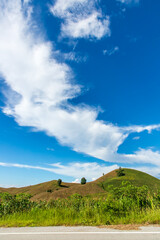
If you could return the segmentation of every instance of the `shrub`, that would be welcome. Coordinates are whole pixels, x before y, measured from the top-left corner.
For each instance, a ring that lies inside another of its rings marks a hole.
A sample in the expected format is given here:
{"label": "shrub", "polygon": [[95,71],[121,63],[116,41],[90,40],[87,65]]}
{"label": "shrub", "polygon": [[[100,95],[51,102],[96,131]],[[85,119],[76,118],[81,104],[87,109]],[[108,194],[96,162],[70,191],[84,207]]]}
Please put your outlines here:
{"label": "shrub", "polygon": [[117,173],[117,175],[118,177],[125,176],[124,169],[123,170],[120,166],[119,168],[120,169],[116,171]]}
{"label": "shrub", "polygon": [[52,190],[50,189],[47,190],[48,193],[52,193]]}
{"label": "shrub", "polygon": [[58,186],[61,186],[62,181],[63,180],[59,179],[57,181]]}
{"label": "shrub", "polygon": [[0,216],[6,215],[8,214],[12,214],[16,212],[22,212],[30,210],[34,204],[34,203],[30,201],[31,196],[30,194],[22,193],[16,195],[12,195],[8,193],[1,193],[0,196]]}
{"label": "shrub", "polygon": [[87,180],[83,177],[81,180],[81,184],[86,184]]}

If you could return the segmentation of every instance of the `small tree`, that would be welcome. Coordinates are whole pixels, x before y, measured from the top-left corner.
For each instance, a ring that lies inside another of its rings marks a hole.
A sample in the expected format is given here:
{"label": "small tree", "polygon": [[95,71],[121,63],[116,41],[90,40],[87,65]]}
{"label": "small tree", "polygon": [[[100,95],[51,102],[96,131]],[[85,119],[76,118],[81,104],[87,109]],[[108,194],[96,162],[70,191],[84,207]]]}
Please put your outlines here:
{"label": "small tree", "polygon": [[120,169],[116,171],[117,173],[117,175],[118,177],[125,176],[124,169],[123,170],[120,166],[119,168]]}
{"label": "small tree", "polygon": [[86,184],[87,180],[83,177],[81,180],[81,184]]}
{"label": "small tree", "polygon": [[52,193],[52,190],[50,189],[47,190],[48,193]]}
{"label": "small tree", "polygon": [[58,186],[61,186],[62,181],[63,180],[59,179],[57,181]]}

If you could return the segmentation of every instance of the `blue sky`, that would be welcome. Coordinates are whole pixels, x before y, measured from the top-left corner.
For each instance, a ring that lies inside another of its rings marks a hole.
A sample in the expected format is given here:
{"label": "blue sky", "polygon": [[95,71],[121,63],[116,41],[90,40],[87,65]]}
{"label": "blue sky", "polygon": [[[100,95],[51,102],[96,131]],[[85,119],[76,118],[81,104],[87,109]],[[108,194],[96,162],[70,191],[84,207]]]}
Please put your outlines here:
{"label": "blue sky", "polygon": [[27,0],[22,1],[18,0],[1,0],[0,5],[0,142],[0,186],[20,186],[29,185],[60,178],[64,181],[77,182],[84,176],[90,181],[120,166],[138,169],[159,177],[160,169],[160,103],[159,99],[160,85],[159,57],[160,53],[160,5],[159,1],[143,0],[54,0],[43,1]]}

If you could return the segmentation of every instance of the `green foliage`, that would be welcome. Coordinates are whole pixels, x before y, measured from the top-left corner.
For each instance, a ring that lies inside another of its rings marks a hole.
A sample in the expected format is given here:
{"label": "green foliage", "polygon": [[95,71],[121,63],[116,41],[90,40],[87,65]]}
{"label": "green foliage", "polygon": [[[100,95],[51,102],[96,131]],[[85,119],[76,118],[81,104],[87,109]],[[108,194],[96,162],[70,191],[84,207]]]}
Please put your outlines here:
{"label": "green foliage", "polygon": [[20,194],[13,196],[7,193],[0,194],[0,226],[35,226],[78,225],[100,225],[113,224],[146,223],[160,223],[160,193],[159,191],[155,194],[150,193],[149,189],[146,185],[137,187],[128,181],[123,181],[119,187],[110,186],[110,191],[106,197],[98,198],[98,199],[90,197],[84,197],[79,194],[74,194],[66,199],[51,200],[50,202],[34,202],[30,201],[30,195],[24,194]]}
{"label": "green foliage", "polygon": [[87,180],[83,177],[81,180],[81,184],[86,184]]}
{"label": "green foliage", "polygon": [[69,197],[69,199],[78,200],[82,199],[83,198],[82,195],[81,195],[77,193],[74,194]]}
{"label": "green foliage", "polygon": [[59,179],[57,181],[58,186],[61,186],[62,181],[63,180]]}
{"label": "green foliage", "polygon": [[117,173],[117,175],[118,177],[125,176],[124,169],[123,170],[120,166],[119,168],[120,169],[116,171]]}
{"label": "green foliage", "polygon": [[12,196],[11,194],[7,193],[1,193],[0,196],[0,216],[6,215],[8,214],[12,214],[16,212],[23,212],[31,209],[34,205],[34,203],[30,201],[31,195],[23,193]]}
{"label": "green foliage", "polygon": [[149,190],[152,194],[160,190],[160,180],[154,177],[143,172],[131,169],[127,169],[125,168],[124,170],[125,176],[119,177],[118,178],[117,173],[109,176],[103,179],[103,184],[104,188],[108,193],[108,189],[110,185],[112,185],[114,189],[114,187],[120,187],[123,180],[124,181],[128,181],[134,185],[135,186],[140,186],[147,185],[149,189]]}

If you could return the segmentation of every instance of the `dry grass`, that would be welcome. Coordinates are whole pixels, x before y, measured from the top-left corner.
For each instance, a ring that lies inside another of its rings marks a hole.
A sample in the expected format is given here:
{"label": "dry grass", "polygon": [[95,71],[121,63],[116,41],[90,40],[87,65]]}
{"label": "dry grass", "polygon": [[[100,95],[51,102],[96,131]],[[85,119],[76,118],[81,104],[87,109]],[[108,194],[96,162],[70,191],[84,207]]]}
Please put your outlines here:
{"label": "dry grass", "polygon": [[[125,176],[123,177],[117,177],[117,175],[116,170],[113,171],[107,174],[92,182],[90,182],[84,185],[79,184],[75,183],[62,183],[62,186],[59,187],[56,180],[43,183],[31,186],[19,188],[10,188],[6,189],[4,188],[0,188],[0,192],[7,192],[13,194],[24,193],[28,193],[32,195],[32,199],[30,200],[37,201],[41,200],[44,201],[48,201],[52,199],[65,198],[66,198],[76,193],[77,193],[83,196],[92,195],[92,196],[98,198],[96,197],[102,196],[106,197],[108,189],[108,186],[113,185],[111,186],[116,187],[120,185],[122,181],[131,181],[131,183],[138,186],[147,185],[151,191],[156,191],[156,189],[160,189],[160,180],[153,177],[145,173],[138,171],[130,169],[125,169]],[[50,188],[51,192],[47,192]]]}
{"label": "dry grass", "polygon": [[129,224],[125,225],[119,224],[121,225],[109,225],[99,226],[99,228],[106,228],[119,230],[123,230],[124,232],[124,230],[128,231],[131,230],[140,230],[140,227],[144,226],[148,226],[148,224],[142,224],[144,225],[138,224]]}
{"label": "dry grass", "polygon": [[[28,193],[32,195],[32,196],[31,200],[35,201],[40,200],[44,201],[44,200],[48,201],[52,199],[65,198],[66,198],[76,193],[77,193],[83,196],[89,195],[93,195],[102,193],[106,193],[105,192],[96,182],[90,182],[84,185],[79,184],[75,183],[62,183],[62,186],[59,187],[57,184],[57,181],[49,181],[51,182],[47,182],[36,185],[20,188],[7,188],[9,189],[0,188],[0,192],[7,192],[11,194],[26,193]],[[51,193],[47,192],[48,188],[49,189],[53,191]]]}

